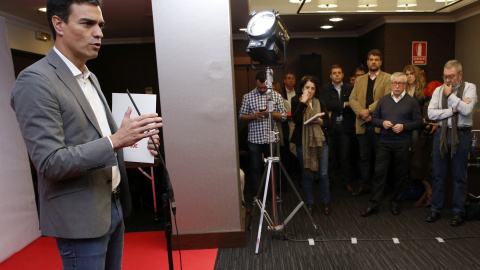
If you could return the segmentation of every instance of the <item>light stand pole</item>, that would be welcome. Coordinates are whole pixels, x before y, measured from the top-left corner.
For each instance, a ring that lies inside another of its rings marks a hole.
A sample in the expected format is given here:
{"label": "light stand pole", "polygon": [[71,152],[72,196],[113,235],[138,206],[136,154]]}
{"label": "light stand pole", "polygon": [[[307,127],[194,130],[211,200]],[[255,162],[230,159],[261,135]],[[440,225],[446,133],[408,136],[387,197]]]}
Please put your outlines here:
{"label": "light stand pole", "polygon": [[[255,253],[258,254],[258,251],[260,243],[262,226],[264,216],[269,226],[268,229],[277,232],[282,232],[285,226],[302,206],[310,219],[315,229],[318,229],[314,221],[296,188],[282,164],[279,157],[274,154],[274,150],[276,145],[276,133],[273,128],[275,124],[273,118],[273,95],[272,91],[273,73],[271,65],[276,63],[279,58],[278,54],[283,48],[283,64],[272,67],[275,68],[283,68],[286,63],[286,45],[290,37],[286,28],[278,15],[278,12],[272,11],[263,11],[258,13],[253,12],[252,17],[247,26],[247,35],[249,39],[249,44],[247,48],[247,52],[251,58],[251,64],[254,69],[260,69],[253,65],[253,61],[257,61],[266,68],[266,73],[267,101],[269,117],[269,131],[268,136],[270,151],[270,156],[264,160],[268,163],[267,164],[263,179],[257,194],[254,198],[254,202],[261,210]],[[300,202],[280,226],[278,225],[277,204],[275,193],[275,177],[281,176],[281,172],[283,172]],[[265,210],[269,183],[271,179],[272,189],[273,221]],[[279,163],[279,176],[274,174],[273,163]],[[258,198],[264,184],[265,186],[262,202]],[[253,208],[251,215],[253,217],[256,208]],[[252,217],[248,228],[251,228]]]}

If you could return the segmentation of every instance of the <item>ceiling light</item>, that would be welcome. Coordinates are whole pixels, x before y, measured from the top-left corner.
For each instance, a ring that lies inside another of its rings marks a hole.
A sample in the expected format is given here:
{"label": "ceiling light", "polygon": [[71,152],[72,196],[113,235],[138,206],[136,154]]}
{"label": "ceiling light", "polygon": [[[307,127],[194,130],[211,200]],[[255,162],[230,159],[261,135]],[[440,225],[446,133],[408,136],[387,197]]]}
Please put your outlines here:
{"label": "ceiling light", "polygon": [[435,0],[435,2],[438,2],[443,3],[444,1],[444,3],[456,1],[454,0]]}
{"label": "ceiling light", "polygon": [[324,25],[320,27],[323,29],[330,29],[334,27],[330,25],[329,25]]}
{"label": "ceiling light", "polygon": [[362,7],[364,7],[368,9],[370,7],[377,7],[378,5],[378,4],[377,0],[358,0],[358,7],[364,8]]}
{"label": "ceiling light", "polygon": [[415,0],[397,0],[397,7],[405,7],[405,8],[417,6],[417,1]]}
{"label": "ceiling light", "polygon": [[41,7],[43,8],[39,8],[38,11],[41,12],[45,13],[47,9],[46,7]]}
{"label": "ceiling light", "polygon": [[247,30],[247,28],[239,28],[239,31],[244,32],[248,31]]}
{"label": "ceiling light", "polygon": [[246,33],[249,40],[249,43],[246,51],[253,61],[257,61],[263,64],[274,64],[279,58],[279,52],[285,48],[290,38],[286,28],[278,15],[278,12],[270,11],[264,11],[257,13],[252,13],[252,17],[248,23]]}
{"label": "ceiling light", "polygon": [[333,17],[335,18],[330,18],[329,21],[334,22],[338,22],[343,21],[343,18],[337,17]]}
{"label": "ceiling light", "polygon": [[[298,4],[303,2],[303,0],[292,0],[288,1],[291,3],[295,3]],[[311,2],[311,0],[307,0],[305,1],[306,3]]]}
{"label": "ceiling light", "polygon": [[328,10],[330,8],[334,8],[338,6],[337,1],[338,0],[319,0],[318,3],[318,7],[321,8],[326,8]]}

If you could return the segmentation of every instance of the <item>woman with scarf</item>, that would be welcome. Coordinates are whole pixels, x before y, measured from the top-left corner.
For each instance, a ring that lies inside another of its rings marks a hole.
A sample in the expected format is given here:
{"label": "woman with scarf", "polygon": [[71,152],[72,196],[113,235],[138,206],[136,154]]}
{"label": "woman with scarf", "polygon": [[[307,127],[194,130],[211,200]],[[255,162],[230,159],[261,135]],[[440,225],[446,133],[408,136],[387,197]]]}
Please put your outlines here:
{"label": "woman with scarf", "polygon": [[[314,179],[318,176],[322,194],[323,211],[326,216],[331,213],[328,171],[328,153],[327,132],[324,130],[330,125],[330,121],[325,103],[319,99],[320,93],[319,80],[312,76],[306,76],[302,78],[299,87],[299,91],[295,97],[291,99],[292,117],[295,127],[290,141],[296,145],[297,155],[302,170],[302,187],[304,188],[307,207],[310,213],[313,214],[313,207],[314,201],[312,192]],[[324,113],[323,115],[307,124],[305,122],[319,113]]]}

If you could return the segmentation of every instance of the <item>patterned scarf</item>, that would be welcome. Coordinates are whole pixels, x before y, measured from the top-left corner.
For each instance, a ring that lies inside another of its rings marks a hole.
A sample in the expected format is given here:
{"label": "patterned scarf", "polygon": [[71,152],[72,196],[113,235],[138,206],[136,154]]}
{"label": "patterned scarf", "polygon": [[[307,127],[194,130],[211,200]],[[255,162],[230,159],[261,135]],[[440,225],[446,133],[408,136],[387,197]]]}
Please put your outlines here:
{"label": "patterned scarf", "polygon": [[[304,166],[304,174],[305,174],[312,178],[316,178],[316,174],[318,171],[318,167],[319,165],[318,160],[322,154],[322,145],[325,140],[325,137],[322,129],[319,124],[310,124],[308,125],[303,125],[302,145]],[[312,108],[308,105],[306,110],[303,116],[303,123],[309,119],[315,115],[321,112],[321,108],[319,100],[313,97],[312,104]]]}
{"label": "patterned scarf", "polygon": [[[455,113],[451,118],[451,122],[452,126],[451,131],[451,158],[455,155],[457,149],[457,145],[459,141],[457,132],[458,118],[458,113]],[[439,144],[441,156],[443,158],[448,151],[448,142],[447,138],[448,122],[448,118],[442,119],[442,125],[440,137],[440,146]],[[442,92],[442,109],[448,109],[448,103],[447,98],[443,92],[443,86],[441,90]],[[456,94],[457,97],[462,98],[465,86],[465,82],[462,82],[459,89]]]}

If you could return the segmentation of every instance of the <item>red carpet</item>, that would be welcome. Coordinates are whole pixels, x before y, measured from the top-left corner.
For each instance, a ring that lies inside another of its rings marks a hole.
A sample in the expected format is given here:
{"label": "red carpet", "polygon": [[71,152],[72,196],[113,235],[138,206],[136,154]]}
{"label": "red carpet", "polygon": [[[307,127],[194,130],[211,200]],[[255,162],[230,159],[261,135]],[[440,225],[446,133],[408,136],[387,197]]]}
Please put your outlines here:
{"label": "red carpet", "polygon": [[[136,270],[140,269],[145,270],[156,270],[169,269],[168,264],[168,259],[165,236],[163,231],[159,232],[151,232],[129,233],[125,233],[125,240],[123,260],[123,270]],[[0,270],[44,270],[61,269],[61,261],[56,248],[55,240],[50,237],[41,237],[19,252],[0,264]],[[188,270],[194,269],[197,270],[210,270],[214,269],[215,262],[218,249],[210,249],[206,250],[187,250],[181,251],[182,259],[183,269]],[[178,251],[173,251],[173,261],[174,269],[180,269],[179,255]]]}

